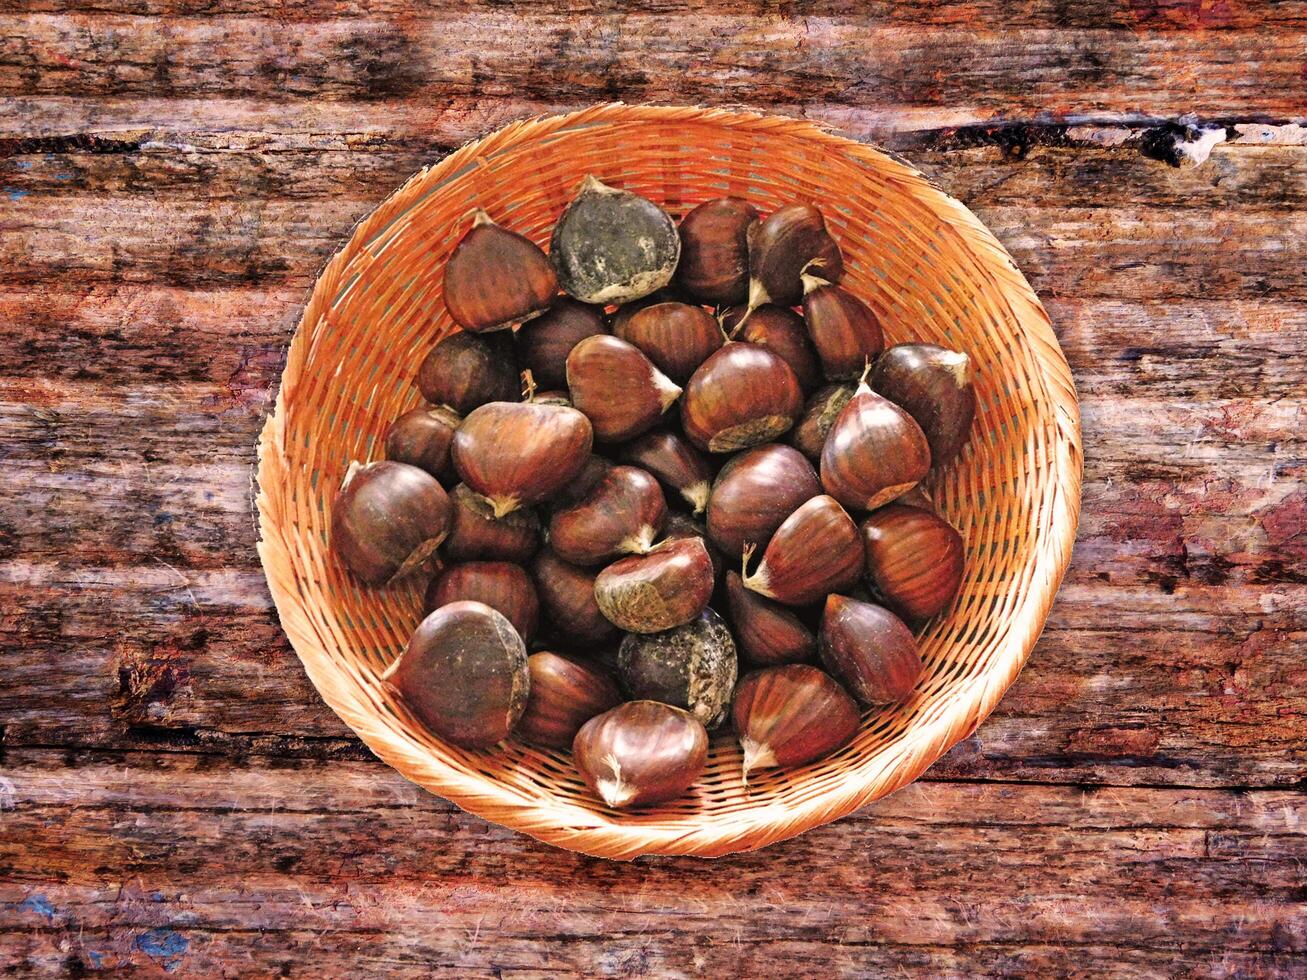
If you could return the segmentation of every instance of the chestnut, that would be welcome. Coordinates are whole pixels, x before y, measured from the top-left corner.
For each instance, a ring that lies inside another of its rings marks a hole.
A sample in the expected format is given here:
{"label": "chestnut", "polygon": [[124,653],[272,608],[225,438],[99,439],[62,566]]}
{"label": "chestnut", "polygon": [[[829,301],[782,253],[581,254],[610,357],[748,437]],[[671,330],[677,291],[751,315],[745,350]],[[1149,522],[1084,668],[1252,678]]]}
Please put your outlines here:
{"label": "chestnut", "polygon": [[864,545],[869,581],[890,608],[908,621],[925,621],[941,611],[958,593],[964,570],[964,550],[961,535],[944,519],[926,510],[895,503],[874,512],[861,524],[860,533]]}
{"label": "chestnut", "polygon": [[693,538],[702,540],[706,546],[713,568],[714,582],[720,581],[723,569],[722,556],[707,538],[706,527],[685,514],[677,513],[670,513],[663,531],[662,541],[681,540]]}
{"label": "chestnut", "polygon": [[790,436],[790,442],[814,463],[819,462],[829,431],[838,416],[855,392],[856,386],[849,384],[828,385],[817,391],[805,406],[804,414]]}
{"label": "chestnut", "polygon": [[508,336],[481,336],[464,332],[456,332],[442,339],[424,359],[417,376],[417,385],[427,402],[446,405],[462,416],[484,404],[494,401],[516,401],[519,396],[519,378]]}
{"label": "chestnut", "polygon": [[623,304],[614,312],[609,321],[609,332],[619,335],[628,320],[638,312],[646,307],[667,302],[675,302],[679,303],[692,302],[692,298],[687,295],[674,285],[661,288],[646,296]]}
{"label": "chestnut", "polygon": [[578,731],[590,719],[615,707],[623,701],[615,682],[599,669],[580,660],[549,651],[540,651],[529,656],[530,691],[525,709],[516,727],[515,734],[529,741],[555,749],[569,749]]}
{"label": "chestnut", "polygon": [[528,239],[496,224],[484,210],[476,209],[472,227],[459,242],[444,267],[444,302],[452,318],[468,331],[481,332],[504,329],[543,313],[550,305],[558,291],[558,279],[552,265],[542,250]]}
{"label": "chestnut", "polygon": [[736,648],[729,630],[719,615],[710,609],[704,609],[698,616],[683,625],[650,635],[628,634],[622,641],[617,656],[617,677],[624,693],[632,700],[655,700],[685,709],[710,730],[723,723],[729,709],[738,671]]}
{"label": "chestnut", "polygon": [[488,499],[497,518],[521,507],[548,499],[580,473],[589,458],[594,433],[587,417],[575,409],[560,406],[514,402],[492,402],[476,409],[466,417],[453,438],[452,459],[462,481]]}
{"label": "chestnut", "polygon": [[458,413],[444,406],[422,406],[411,410],[398,417],[388,428],[385,443],[385,451],[387,459],[415,466],[426,471],[444,483],[453,482],[454,473],[450,451],[454,432],[462,421]]}
{"label": "chestnut", "polygon": [[810,271],[833,283],[839,281],[843,274],[842,255],[838,245],[828,232],[821,212],[811,204],[797,203],[782,208],[750,228],[748,243],[750,271],[749,308],[754,309],[768,303],[783,307],[792,307],[799,303],[803,295],[802,273]]}
{"label": "chestnut", "polygon": [[704,726],[686,711],[654,701],[636,701],[623,704],[588,721],[577,734],[572,745],[574,764],[592,792],[610,807],[622,809],[666,802],[682,795],[702,774],[707,764],[708,738]]}
{"label": "chestnut", "polygon": [[827,598],[818,637],[820,656],[827,669],[846,686],[860,702],[871,705],[903,700],[910,694],[924,668],[912,633],[898,617],[880,606],[832,593]]}
{"label": "chestnut", "polygon": [[399,696],[420,723],[432,732],[460,746],[475,748],[493,746],[508,736],[527,704],[530,684],[525,645],[513,626],[501,613],[478,601],[456,601],[431,612],[416,628],[403,654],[382,674],[382,682]]}
{"label": "chestnut", "polygon": [[332,511],[331,547],[353,574],[368,584],[383,584],[418,571],[430,558],[449,532],[452,508],[448,496],[435,477],[417,467],[389,460],[365,464],[351,463]]}
{"label": "chestnut", "polygon": [[560,218],[552,235],[550,255],[564,291],[582,302],[598,305],[619,304],[642,297],[671,282],[680,254],[680,239],[671,217],[654,203],[634,193],[605,185],[591,174],[586,177]]}
{"label": "chestnut", "polygon": [[712,479],[712,470],[707,460],[685,440],[673,432],[661,429],[652,431],[624,445],[619,452],[619,457],[623,462],[640,467],[653,475],[667,488],[676,492],[692,509],[695,515],[703,512],[708,503]]}
{"label": "chestnut", "polygon": [[820,469],[821,482],[826,491],[850,509],[872,510],[891,501],[916,485],[929,471],[931,460],[929,445],[920,427],[906,411],[871,390],[863,380],[831,427],[822,450]]}
{"label": "chestnut", "polygon": [[789,609],[745,588],[740,574],[731,569],[726,576],[726,594],[736,639],[743,655],[756,664],[769,665],[798,662],[815,657],[817,650],[816,638],[812,631]]}
{"label": "chestnut", "polygon": [[930,446],[932,465],[942,467],[955,457],[968,438],[974,417],[976,401],[969,359],[966,354],[930,344],[902,344],[890,348],[877,360],[869,380],[870,387],[908,412],[921,427]]}
{"label": "chestnut", "polygon": [[580,565],[604,564],[625,554],[643,554],[649,551],[665,523],[667,510],[663,494],[656,480],[643,470],[629,466],[615,466],[608,470],[588,495],[576,504],[555,511],[549,523],[549,539],[552,549],[565,561]]}
{"label": "chestnut", "polygon": [[755,769],[804,765],[822,758],[850,743],[856,735],[860,724],[860,714],[857,704],[837,682],[818,668],[803,664],[788,664],[764,668],[746,675],[736,689],[732,709],[733,722],[743,751],[743,768],[745,779]]}
{"label": "chestnut", "polygon": [[878,319],[869,307],[847,290],[815,275],[805,274],[802,278],[804,284],[803,311],[808,330],[826,378],[833,381],[859,379],[869,361],[875,358],[884,348],[883,333]]}
{"label": "chestnut", "polygon": [[681,257],[676,273],[676,282],[697,299],[705,303],[723,305],[744,303],[748,298],[749,277],[748,230],[761,217],[755,207],[740,198],[724,197],[706,202],[692,209],[680,222]]}
{"label": "chestnut", "polygon": [[716,453],[730,452],[768,442],[789,429],[802,411],[803,394],[798,380],[790,366],[777,354],[759,345],[730,342],[710,356],[694,373],[685,388],[681,409],[684,433],[697,447]]}
{"label": "chestnut", "polygon": [[738,558],[746,544],[764,545],[780,525],[804,502],[821,494],[822,489],[816,473],[807,459],[794,448],[778,444],[768,444],[756,447],[732,458],[722,469],[712,487],[707,512],[707,531],[714,544],[733,560]]}
{"label": "chestnut", "polygon": [[752,554],[752,548],[745,548],[743,584],[753,591],[786,604],[800,606],[818,601],[831,592],[852,587],[858,580],[864,565],[863,551],[856,526],[836,500],[825,494],[806,501],[783,522],[772,537],[756,570],[747,575],[747,563]]}
{"label": "chestnut", "polygon": [[789,364],[805,392],[814,389],[819,383],[821,375],[816,354],[809,339],[808,331],[802,318],[792,310],[768,304],[749,312],[746,307],[736,306],[724,310],[721,315],[722,327],[730,338],[744,342],[758,344],[773,351]]}
{"label": "chestnut", "polygon": [[588,338],[580,342],[568,356],[566,370],[569,390],[574,405],[590,419],[597,438],[603,441],[618,442],[633,438],[652,428],[681,393],[682,389],[663,374],[638,348],[614,336],[602,335]]}
{"label": "chestnut", "polygon": [[595,579],[594,596],[600,610],[607,619],[622,630],[637,633],[656,633],[690,621],[707,607],[714,589],[713,566],[705,544],[699,538],[666,541],[646,554],[623,558],[604,568]]}
{"label": "chestnut", "polygon": [[541,522],[528,508],[517,509],[501,517],[496,517],[492,507],[486,499],[462,483],[449,492],[452,505],[451,528],[441,550],[447,558],[461,561],[474,559],[525,562],[534,554],[539,544]]}
{"label": "chestnut", "polygon": [[595,572],[565,563],[548,547],[539,552],[531,566],[531,572],[547,621],[553,628],[551,637],[569,648],[598,647],[616,640],[620,632],[601,612],[595,598]]}
{"label": "chestnut", "polygon": [[498,611],[507,618],[524,641],[529,642],[535,632],[539,616],[539,602],[532,580],[521,566],[510,562],[494,561],[473,561],[449,566],[430,581],[425,593],[425,611],[429,612],[456,601],[469,600],[480,602]]}
{"label": "chestnut", "polygon": [[575,345],[585,338],[607,332],[601,310],[564,296],[557,299],[549,310],[516,332],[516,347],[518,360],[523,369],[531,371],[537,384],[546,389],[562,389],[566,387],[566,359]]}
{"label": "chestnut", "polygon": [[724,345],[725,336],[717,319],[702,307],[676,302],[649,305],[622,320],[614,329],[615,335],[638,348],[665,374],[673,381],[683,385],[705,360]]}

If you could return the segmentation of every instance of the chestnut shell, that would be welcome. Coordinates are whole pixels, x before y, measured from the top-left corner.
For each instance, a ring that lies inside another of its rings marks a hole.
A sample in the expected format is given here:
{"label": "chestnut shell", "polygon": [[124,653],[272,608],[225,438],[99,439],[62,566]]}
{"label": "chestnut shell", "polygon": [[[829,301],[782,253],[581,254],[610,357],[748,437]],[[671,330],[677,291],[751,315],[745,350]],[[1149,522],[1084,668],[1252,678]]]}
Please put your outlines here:
{"label": "chestnut shell", "polygon": [[451,254],[444,268],[444,302],[452,318],[468,331],[491,331],[506,328],[535,316],[547,309],[558,291],[558,281],[554,269],[541,249],[528,239],[495,223],[485,211],[477,210],[473,227],[465,234]]}
{"label": "chestnut shell", "polygon": [[696,446],[714,453],[731,452],[771,441],[789,429],[802,412],[803,396],[798,379],[788,364],[776,353],[759,345],[731,342],[714,353],[695,372],[686,385],[680,402],[684,433]]}
{"label": "chestnut shell", "polygon": [[861,524],[860,533],[865,549],[869,581],[888,606],[907,621],[923,621],[936,615],[957,595],[964,572],[964,550],[961,535],[944,519],[926,510],[895,503],[874,512]]}
{"label": "chestnut shell", "polygon": [[932,465],[938,468],[952,460],[968,440],[975,413],[976,399],[968,355],[931,344],[902,344],[890,348],[877,360],[869,380],[871,388],[910,413],[921,427],[930,446]]}
{"label": "chestnut shell", "polygon": [[530,370],[537,385],[545,391],[566,388],[566,359],[576,344],[587,337],[607,332],[601,309],[564,296],[558,298],[550,309],[518,330],[515,337],[518,360],[523,370]]}
{"label": "chestnut shell", "polygon": [[569,749],[578,731],[590,719],[615,707],[623,701],[616,684],[604,671],[579,659],[548,651],[540,651],[529,656],[530,692],[525,709],[516,727],[518,736],[534,743],[557,749]]}
{"label": "chestnut shell", "polygon": [[707,764],[708,738],[704,727],[688,712],[663,703],[651,701],[634,701],[619,706],[587,722],[573,740],[573,761],[591,791],[610,806],[622,809],[666,802],[682,795],[702,774]]}
{"label": "chestnut shell", "polygon": [[623,640],[618,651],[617,676],[623,690],[629,698],[659,701],[690,711],[706,728],[713,729],[725,721],[738,673],[738,662],[735,643],[723,619],[711,609],[706,609],[689,622],[665,631],[648,635],[629,634]]}
{"label": "chestnut shell", "polygon": [[912,633],[900,619],[888,610],[874,604],[832,593],[827,599],[818,636],[820,656],[827,669],[842,682],[860,702],[873,705],[903,700],[910,694],[923,670],[923,665]]}
{"label": "chestnut shell", "polygon": [[821,485],[811,463],[799,452],[791,447],[773,443],[755,447],[734,457],[723,467],[713,485],[708,504],[706,526],[710,538],[722,552],[734,561],[738,559],[747,543],[763,548],[776,530],[802,503],[822,493]]}
{"label": "chestnut shell", "polygon": [[519,378],[510,339],[507,335],[481,335],[460,331],[443,338],[423,360],[417,375],[417,385],[425,399],[432,404],[445,405],[464,416],[485,403],[497,401],[516,401],[519,396]]}
{"label": "chestnut shell", "polygon": [[733,197],[724,197],[705,202],[688,212],[680,223],[681,255],[676,274],[677,283],[702,302],[721,305],[744,303],[747,299],[749,282],[748,230],[760,217],[759,212],[745,200]]}
{"label": "chestnut shell", "polygon": [[353,573],[368,584],[383,584],[419,570],[449,533],[452,506],[447,495],[435,477],[417,467],[393,461],[381,461],[363,465],[352,463],[332,510],[331,548]]}

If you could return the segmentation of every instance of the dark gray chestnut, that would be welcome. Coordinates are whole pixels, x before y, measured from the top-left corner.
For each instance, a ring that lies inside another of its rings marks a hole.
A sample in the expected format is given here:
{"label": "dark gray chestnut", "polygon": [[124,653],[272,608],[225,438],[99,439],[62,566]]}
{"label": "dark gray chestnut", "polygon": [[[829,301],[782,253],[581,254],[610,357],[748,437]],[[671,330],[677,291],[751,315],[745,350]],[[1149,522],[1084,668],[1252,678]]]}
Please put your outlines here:
{"label": "dark gray chestnut", "polygon": [[723,619],[711,609],[707,609],[690,622],[663,632],[647,635],[632,634],[623,639],[618,654],[618,681],[629,698],[660,701],[687,710],[708,729],[715,728],[726,718],[738,671],[737,647]]}

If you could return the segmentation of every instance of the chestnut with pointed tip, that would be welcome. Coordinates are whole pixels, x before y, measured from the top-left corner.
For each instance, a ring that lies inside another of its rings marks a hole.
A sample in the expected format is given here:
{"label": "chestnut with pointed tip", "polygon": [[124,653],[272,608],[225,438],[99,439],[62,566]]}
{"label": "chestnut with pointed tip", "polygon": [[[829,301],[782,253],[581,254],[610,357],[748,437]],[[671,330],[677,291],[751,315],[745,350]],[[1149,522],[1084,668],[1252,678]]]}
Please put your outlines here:
{"label": "chestnut with pointed tip", "polygon": [[755,592],[788,605],[802,606],[818,601],[831,592],[853,587],[863,570],[864,556],[856,525],[835,499],[825,494],[808,500],[784,521],[772,537],[756,570],[747,575],[748,560],[752,555],[752,548],[745,548],[743,584]]}
{"label": "chestnut with pointed tip", "polygon": [[578,731],[589,720],[615,707],[623,701],[616,684],[605,672],[586,662],[549,651],[540,651],[529,656],[530,691],[525,709],[515,729],[517,735],[531,742],[557,749],[569,749]]}
{"label": "chestnut with pointed tip", "polygon": [[549,310],[517,331],[515,337],[518,360],[523,368],[531,371],[537,384],[546,389],[562,389],[566,387],[566,359],[576,344],[587,337],[605,333],[606,329],[601,309],[564,296],[558,298]]}
{"label": "chestnut with pointed tip", "polygon": [[655,479],[642,469],[630,466],[614,466],[606,472],[587,496],[577,503],[554,512],[549,524],[549,539],[552,549],[565,561],[582,566],[604,564],[626,554],[645,554],[651,549],[666,521],[667,509],[661,489]]}
{"label": "chestnut with pointed tip", "polygon": [[460,415],[448,407],[427,405],[412,409],[397,418],[388,428],[385,443],[385,451],[387,459],[415,466],[429,473],[445,484],[453,482],[454,474],[450,452],[454,433],[462,420]]}
{"label": "chestnut with pointed tip", "polygon": [[743,342],[758,344],[775,352],[790,365],[804,390],[809,392],[820,383],[821,376],[816,352],[813,348],[803,319],[792,310],[768,304],[749,312],[746,307],[736,306],[724,310],[721,315],[722,327],[730,338]]}
{"label": "chestnut with pointed tip", "polygon": [[424,359],[417,376],[417,385],[425,399],[432,404],[445,405],[463,416],[484,404],[495,401],[516,401],[519,394],[518,373],[508,335],[482,336],[466,332],[456,332],[442,339]]}
{"label": "chestnut with pointed tip", "polygon": [[862,375],[867,364],[884,349],[884,340],[879,320],[870,308],[850,292],[817,275],[804,274],[802,280],[804,285],[803,310],[808,332],[827,380],[856,380]]}
{"label": "chestnut with pointed tip", "polygon": [[466,417],[453,438],[452,459],[462,481],[489,500],[495,516],[500,518],[514,509],[547,500],[579,474],[589,458],[593,437],[590,420],[574,408],[518,402],[493,402],[476,409]]}
{"label": "chestnut with pointed tip", "polygon": [[871,390],[863,380],[836,419],[823,446],[820,467],[821,482],[826,491],[851,510],[873,510],[893,500],[917,484],[929,471],[931,461],[929,445],[920,427],[906,411]]}
{"label": "chestnut with pointed tip", "polygon": [[712,470],[707,460],[685,440],[671,430],[659,429],[650,432],[624,445],[619,452],[619,457],[623,462],[640,467],[653,475],[667,488],[674,491],[688,504],[696,515],[702,513],[707,506],[712,482]]}
{"label": "chestnut with pointed tip", "polygon": [[550,634],[554,641],[570,649],[601,647],[616,640],[621,633],[601,612],[595,598],[595,581],[597,573],[565,562],[546,546],[538,553],[530,568],[547,622],[552,628]]}
{"label": "chestnut with pointed tip", "polygon": [[908,621],[923,621],[936,615],[957,595],[964,571],[964,550],[961,535],[946,521],[932,512],[896,503],[873,512],[862,524],[860,530],[865,552],[869,581],[891,609]]}
{"label": "chestnut with pointed tip", "polygon": [[931,344],[899,344],[887,350],[877,361],[869,379],[870,387],[908,412],[921,427],[930,446],[932,465],[937,468],[951,461],[967,441],[975,414],[976,400],[969,359],[966,354]]}
{"label": "chestnut with pointed tip", "polygon": [[523,563],[533,555],[539,546],[541,522],[529,508],[520,508],[497,518],[489,501],[463,484],[457,484],[449,494],[453,506],[450,531],[441,550],[447,558],[460,561],[475,560],[496,560]]}
{"label": "chestnut with pointed tip", "polygon": [[493,746],[508,736],[526,707],[530,686],[525,644],[505,616],[479,601],[455,601],[432,612],[418,625],[402,655],[382,674],[382,682],[399,695],[421,724],[442,738],[461,746],[476,748]]}
{"label": "chestnut with pointed tip", "polygon": [[779,444],[769,444],[756,447],[732,458],[722,469],[713,485],[707,511],[707,529],[710,538],[733,562],[738,559],[746,545],[764,546],[780,526],[802,503],[823,493],[817,475],[809,461],[795,449]]}
{"label": "chestnut with pointed tip", "polygon": [[872,705],[903,700],[910,694],[924,668],[912,633],[898,617],[881,606],[832,593],[827,599],[818,636],[820,656],[825,666],[862,703]]}
{"label": "chestnut with pointed tip", "polygon": [[539,617],[539,603],[536,591],[530,577],[520,565],[501,561],[472,561],[448,566],[428,584],[424,599],[425,611],[429,612],[456,601],[467,600],[480,602],[498,611],[510,621],[523,640],[529,642],[534,635]]}
{"label": "chestnut with pointed tip", "polygon": [[670,801],[684,794],[703,772],[707,764],[708,737],[703,725],[687,711],[654,701],[631,701],[586,722],[573,741],[573,762],[592,792],[612,808],[624,809]]}
{"label": "chestnut with pointed tip", "polygon": [[358,578],[370,584],[384,584],[420,570],[428,561],[449,532],[452,507],[448,496],[434,476],[414,466],[394,461],[383,461],[366,464],[351,463],[333,507],[331,549]]}
{"label": "chestnut with pointed tip", "polygon": [[566,366],[568,385],[573,404],[591,420],[597,438],[602,441],[619,442],[631,439],[651,429],[681,394],[682,389],[661,372],[638,348],[614,336],[600,335],[582,340],[569,354]]}
{"label": "chestnut with pointed tip", "polygon": [[600,610],[607,619],[622,630],[634,633],[652,633],[670,629],[690,621],[707,607],[714,589],[713,566],[706,547],[701,539],[667,540],[648,553],[621,559],[603,569],[594,580],[594,596]]}
{"label": "chestnut with pointed tip", "polygon": [[835,421],[856,390],[856,386],[851,384],[828,385],[815,393],[805,407],[804,414],[790,436],[790,442],[814,463],[819,463],[826,439]]}
{"label": "chestnut with pointed tip", "polygon": [[748,298],[749,276],[748,230],[760,217],[758,210],[746,201],[736,197],[723,197],[706,202],[692,209],[680,222],[681,255],[675,281],[703,303],[722,305],[744,303]]}
{"label": "chestnut with pointed tip", "polygon": [[553,266],[542,250],[528,239],[495,223],[484,210],[476,209],[472,228],[463,236],[446,263],[444,273],[444,303],[454,320],[468,331],[483,332],[504,329],[543,313],[550,305],[558,291],[558,279]]}
{"label": "chestnut with pointed tip", "polygon": [[614,329],[615,335],[638,348],[665,374],[674,382],[683,385],[700,365],[724,344],[725,338],[718,320],[702,307],[676,302],[649,305],[622,320]]}
{"label": "chestnut with pointed tip", "polygon": [[748,241],[750,272],[748,305],[752,310],[768,303],[783,307],[798,305],[803,295],[801,276],[805,271],[812,271],[830,282],[839,282],[844,270],[842,255],[838,245],[828,232],[821,212],[811,204],[799,203],[781,208],[751,228]]}
{"label": "chestnut with pointed tip", "polygon": [[744,754],[743,767],[745,779],[755,769],[798,766],[818,760],[847,745],[856,736],[860,723],[860,712],[854,699],[833,679],[818,668],[803,664],[788,664],[764,668],[746,675],[737,686],[732,707],[733,722]]}
{"label": "chestnut with pointed tip", "polygon": [[792,663],[815,657],[817,649],[816,638],[812,631],[789,609],[746,588],[739,573],[729,569],[726,575],[726,593],[732,623],[740,650],[752,662],[764,665]]}
{"label": "chestnut with pointed tip", "polygon": [[649,635],[630,633],[623,639],[618,652],[616,673],[623,692],[632,700],[655,700],[687,710],[711,731],[727,718],[738,671],[738,658],[731,634],[722,618],[710,608],[705,610],[684,625]]}
{"label": "chestnut with pointed tip", "polygon": [[771,441],[791,427],[802,411],[803,395],[798,380],[790,366],[776,353],[760,345],[730,342],[710,356],[695,372],[687,384],[682,398],[681,413],[685,434],[697,447],[716,453],[730,452]]}

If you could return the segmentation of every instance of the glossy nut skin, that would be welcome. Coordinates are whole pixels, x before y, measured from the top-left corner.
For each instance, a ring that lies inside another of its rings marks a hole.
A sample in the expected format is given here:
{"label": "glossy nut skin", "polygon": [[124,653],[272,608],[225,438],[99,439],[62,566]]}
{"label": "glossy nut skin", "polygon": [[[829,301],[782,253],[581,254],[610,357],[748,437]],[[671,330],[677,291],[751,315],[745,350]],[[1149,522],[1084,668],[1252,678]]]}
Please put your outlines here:
{"label": "glossy nut skin", "polygon": [[433,476],[416,467],[393,461],[382,461],[363,465],[352,463],[332,510],[331,549],[357,577],[368,584],[383,584],[418,571],[432,556],[449,531],[452,507],[447,494]]}
{"label": "glossy nut skin", "polygon": [[825,376],[829,380],[855,380],[862,376],[867,364],[876,358],[884,348],[884,339],[879,320],[871,309],[849,291],[815,276],[805,275],[803,279],[806,291],[803,300],[804,319]]}
{"label": "glossy nut skin", "polygon": [[388,428],[385,443],[386,459],[415,466],[429,473],[446,485],[453,482],[454,474],[451,456],[451,447],[454,433],[462,420],[457,413],[445,406],[421,406],[399,416]]}
{"label": "glossy nut skin", "polygon": [[742,342],[758,344],[775,352],[789,364],[805,391],[811,391],[820,384],[821,372],[816,353],[809,339],[807,328],[802,317],[790,309],[766,304],[752,311],[742,306],[732,307],[722,312],[722,327],[731,338]]}
{"label": "glossy nut skin", "polygon": [[402,656],[383,674],[382,681],[396,692],[421,723],[437,735],[460,746],[475,748],[493,746],[508,736],[527,705],[530,683],[525,644],[505,616],[476,601],[456,601],[431,612],[416,628]]}
{"label": "glossy nut skin", "polygon": [[694,299],[685,293],[674,283],[666,287],[661,288],[644,297],[622,304],[609,319],[609,332],[618,335],[627,320],[646,307],[666,302],[690,303]]}
{"label": "glossy nut skin", "polygon": [[654,701],[631,701],[586,722],[573,741],[573,761],[591,791],[611,807],[625,809],[670,801],[683,795],[702,774],[707,764],[708,738],[705,727],[686,711]]}
{"label": "glossy nut skin", "polygon": [[466,332],[456,332],[442,339],[424,359],[417,376],[417,384],[425,399],[432,404],[444,405],[464,416],[483,404],[495,401],[517,401],[519,394],[519,377],[508,335],[482,336]]}
{"label": "glossy nut skin", "polygon": [[895,503],[874,512],[861,524],[860,533],[864,545],[869,582],[892,610],[910,622],[923,621],[936,615],[957,595],[964,571],[964,549],[961,535],[944,519],[927,510]]}
{"label": "glossy nut skin", "polygon": [[802,412],[803,396],[798,380],[790,366],[777,354],[759,345],[731,342],[713,354],[695,372],[687,384],[682,397],[681,414],[685,434],[694,445],[714,453],[732,452],[771,441],[789,429]]}
{"label": "glossy nut skin", "polygon": [[820,482],[812,466],[804,456],[791,447],[773,443],[755,447],[732,458],[723,468],[714,482],[707,510],[707,528],[710,539],[733,563],[741,555],[744,547],[751,543],[760,548],[768,542],[778,527],[804,502],[822,493]]}
{"label": "glossy nut skin", "polygon": [[860,725],[860,712],[854,699],[833,679],[818,668],[803,664],[789,664],[764,668],[746,675],[737,686],[732,707],[733,723],[744,754],[743,767],[746,778],[755,769],[798,766],[818,760],[847,745],[856,735]]}
{"label": "glossy nut skin", "polygon": [[527,741],[555,749],[569,749],[578,731],[589,720],[615,707],[623,701],[615,683],[605,672],[581,660],[549,651],[541,651],[529,656],[530,692],[525,709],[516,727],[516,734]]}
{"label": "glossy nut skin", "polygon": [[727,717],[738,673],[738,657],[731,633],[720,616],[711,609],[706,609],[691,621],[675,628],[650,635],[628,634],[622,641],[617,655],[616,675],[623,692],[632,700],[647,699],[669,704],[688,711],[710,730],[720,725]]}
{"label": "glossy nut skin", "polygon": [[714,582],[720,582],[724,568],[722,556],[708,538],[705,526],[687,515],[679,513],[670,513],[664,528],[661,541],[680,540],[694,538],[702,540],[706,546],[713,568]]}
{"label": "glossy nut skin", "polygon": [[596,572],[568,564],[547,547],[539,552],[531,566],[531,572],[546,620],[552,628],[551,638],[570,649],[591,652],[617,640],[621,632],[601,612],[595,598],[595,584]]}
{"label": "glossy nut skin", "polygon": [[535,633],[539,617],[539,602],[532,579],[521,566],[510,562],[494,561],[473,561],[448,566],[428,584],[423,605],[427,613],[456,601],[477,601],[495,609],[507,618],[524,641],[529,642]]}
{"label": "glossy nut skin", "polygon": [[644,554],[651,549],[666,521],[667,509],[661,488],[653,477],[642,469],[630,466],[615,466],[608,470],[588,495],[576,504],[555,511],[549,522],[550,547],[565,561],[582,566],[605,564],[625,554]]}
{"label": "glossy nut skin", "polygon": [[740,573],[729,569],[726,574],[726,594],[735,637],[741,653],[755,664],[766,665],[793,663],[814,658],[817,652],[816,636],[790,609],[745,588]]}
{"label": "glossy nut skin", "polygon": [[932,465],[938,468],[952,460],[968,440],[975,413],[976,400],[970,362],[966,354],[930,344],[905,344],[892,347],[877,360],[869,380],[871,388],[906,410],[920,425],[930,446]]}
{"label": "glossy nut skin", "polygon": [[849,588],[856,584],[864,566],[864,556],[856,525],[836,500],[826,494],[809,499],[784,521],[772,537],[755,571],[743,577],[744,587],[788,605],[803,606],[822,600],[828,593]]}
{"label": "glossy nut skin", "polygon": [[577,301],[564,295],[558,298],[549,310],[518,330],[515,337],[517,358],[522,369],[531,371],[537,385],[545,390],[566,388],[566,359],[576,344],[587,337],[607,333],[601,309]]}
{"label": "glossy nut skin", "polygon": [[914,638],[906,625],[890,611],[874,604],[832,593],[827,599],[819,633],[819,652],[824,665],[862,703],[872,705],[900,701],[911,693],[924,668]]}
{"label": "glossy nut skin", "polygon": [[614,336],[603,335],[588,338],[580,342],[568,356],[566,368],[568,385],[573,404],[591,420],[597,438],[602,441],[619,442],[631,439],[653,428],[681,393],[681,388],[664,375],[638,348]]}
{"label": "glossy nut skin", "polygon": [[595,579],[594,594],[600,610],[607,619],[622,630],[634,633],[653,633],[670,629],[690,621],[707,607],[714,589],[713,566],[706,547],[700,539],[679,539],[665,542],[646,554],[623,558],[604,568]]}
{"label": "glossy nut skin", "polygon": [[493,509],[486,499],[463,484],[457,484],[449,494],[453,506],[450,531],[441,550],[446,558],[459,561],[480,560],[497,560],[524,563],[535,553],[539,545],[541,533],[539,518],[528,508],[520,508],[496,519]]}
{"label": "glossy nut skin", "polygon": [[614,329],[615,335],[637,347],[665,374],[674,382],[683,385],[703,362],[724,344],[725,337],[717,320],[702,307],[676,302],[668,302],[647,306],[626,317]]}
{"label": "glossy nut skin", "polygon": [[452,448],[453,463],[462,481],[489,500],[496,516],[546,500],[568,484],[587,465],[594,435],[589,421],[583,413],[568,407],[515,402],[493,402],[476,409],[466,417],[455,435]]}
{"label": "glossy nut skin", "polygon": [[467,330],[477,332],[504,329],[541,313],[548,308],[558,291],[558,281],[553,266],[541,249],[528,239],[493,222],[485,211],[477,210],[473,226],[456,246],[445,266],[444,277],[444,302],[452,318]]}
{"label": "glossy nut skin", "polygon": [[740,304],[747,300],[749,283],[748,230],[760,217],[759,212],[745,200],[731,196],[708,201],[691,210],[680,222],[681,256],[676,275],[677,283],[702,303],[718,305]]}
{"label": "glossy nut skin", "polygon": [[837,243],[828,232],[821,212],[811,204],[799,203],[781,208],[751,228],[749,235],[750,289],[748,305],[755,308],[766,303],[787,307],[798,305],[803,295],[801,276],[806,269],[830,282],[838,282],[843,274],[842,254]]}
{"label": "glossy nut skin", "polygon": [[625,463],[642,468],[658,479],[667,489],[675,492],[691,507],[694,514],[701,514],[707,506],[713,477],[711,466],[705,457],[678,434],[666,429],[656,429],[624,445],[619,452],[619,458]]}
{"label": "glossy nut skin", "polygon": [[852,397],[857,387],[851,384],[827,385],[818,390],[807,403],[802,417],[790,435],[789,441],[814,463],[819,463],[829,431],[845,406]]}
{"label": "glossy nut skin", "polygon": [[830,431],[823,447],[820,468],[821,482],[826,491],[851,510],[873,510],[893,500],[917,484],[929,471],[931,462],[929,446],[920,427],[906,411],[862,385],[841,411]]}

